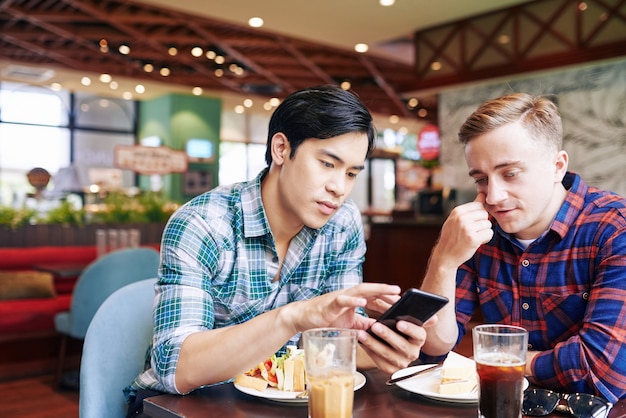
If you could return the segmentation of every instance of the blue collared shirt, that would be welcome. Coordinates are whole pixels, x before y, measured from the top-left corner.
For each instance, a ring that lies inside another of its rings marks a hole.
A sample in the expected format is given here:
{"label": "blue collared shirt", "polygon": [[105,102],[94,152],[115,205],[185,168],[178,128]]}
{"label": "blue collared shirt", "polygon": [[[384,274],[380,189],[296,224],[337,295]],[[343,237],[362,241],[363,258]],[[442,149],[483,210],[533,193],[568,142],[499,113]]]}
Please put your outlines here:
{"label": "blue collared shirt", "polygon": [[[216,188],[193,199],[178,210],[169,221],[163,233],[161,252],[161,264],[157,286],[154,321],[155,333],[151,355],[151,367],[141,374],[125,392],[130,396],[139,388],[178,393],[175,384],[175,372],[181,346],[185,338],[193,333],[242,323],[263,313],[295,301],[307,299],[336,290],[352,287],[362,282],[362,265],[366,249],[360,212],[351,200],[346,201],[323,227],[317,230],[305,227],[291,240],[284,262],[280,266],[274,241],[261,199],[261,180],[266,173],[265,169],[252,181]],[[299,335],[295,335],[284,345],[297,343]]]}

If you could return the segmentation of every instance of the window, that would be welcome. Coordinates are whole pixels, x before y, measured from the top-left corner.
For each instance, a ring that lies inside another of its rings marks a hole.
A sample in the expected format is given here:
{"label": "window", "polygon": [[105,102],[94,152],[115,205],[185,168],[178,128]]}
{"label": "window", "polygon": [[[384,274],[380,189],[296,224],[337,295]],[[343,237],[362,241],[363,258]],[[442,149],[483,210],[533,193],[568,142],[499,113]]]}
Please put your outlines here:
{"label": "window", "polygon": [[219,185],[228,184],[249,180],[255,177],[262,169],[266,167],[265,158],[265,154],[266,146],[259,144],[250,144],[224,141],[220,143],[219,176]]}
{"label": "window", "polygon": [[219,178],[218,183],[222,185],[249,180],[255,177],[266,166],[265,159],[267,129],[269,122],[269,115],[249,114],[240,114],[223,110],[222,115],[219,167]]}
{"label": "window", "polygon": [[[26,196],[34,191],[25,175],[33,168],[40,167],[48,171],[52,176],[48,191],[54,190],[55,175],[71,165],[78,172],[83,188],[90,184],[89,171],[93,169],[113,169],[113,149],[116,144],[134,145],[136,117],[135,103],[118,99],[108,99],[81,93],[75,94],[74,101],[69,91],[53,91],[44,87],[16,83],[2,82],[0,86],[0,205],[22,206]],[[136,182],[132,172],[125,172],[121,174],[123,187],[130,187]],[[72,114],[77,115],[73,124],[70,118]],[[72,112],[71,102],[75,103],[76,109]]]}

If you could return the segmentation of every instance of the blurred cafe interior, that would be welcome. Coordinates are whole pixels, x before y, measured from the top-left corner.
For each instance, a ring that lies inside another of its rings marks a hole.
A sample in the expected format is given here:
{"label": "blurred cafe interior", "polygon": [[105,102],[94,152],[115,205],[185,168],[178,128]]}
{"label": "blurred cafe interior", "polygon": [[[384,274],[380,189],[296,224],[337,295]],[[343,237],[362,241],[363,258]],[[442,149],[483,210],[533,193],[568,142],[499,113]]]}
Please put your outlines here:
{"label": "blurred cafe interior", "polygon": [[[378,131],[377,146],[352,195],[361,210],[369,241],[364,280],[394,282],[406,288],[418,285],[443,219],[454,206],[474,199],[474,192],[456,136],[462,122],[481,101],[515,90],[551,96],[560,105],[571,166],[593,184],[626,195],[626,141],[626,4],[619,0],[441,0],[436,2],[413,0],[379,0],[292,2],[166,0],[65,0],[60,2],[16,0],[0,2],[0,272],[34,267],[37,247],[96,247],[97,230],[140,230],[137,246],[157,246],[164,221],[178,205],[218,185],[250,179],[263,169],[267,126],[272,111],[284,96],[303,87],[331,83],[356,92],[372,111]],[[52,358],[22,359],[22,366],[7,367],[16,357],[3,354],[3,379],[55,369],[57,341],[40,345],[40,357],[52,353]],[[9,329],[0,344],[25,349],[25,332]],[[50,321],[31,332],[37,335],[55,335]],[[26,252],[29,262],[19,267],[6,261]],[[91,261],[94,251],[80,260],[65,260],[70,263]],[[79,348],[69,347],[75,361]],[[57,223],[64,228],[43,232]],[[110,247],[132,245],[127,241]]]}

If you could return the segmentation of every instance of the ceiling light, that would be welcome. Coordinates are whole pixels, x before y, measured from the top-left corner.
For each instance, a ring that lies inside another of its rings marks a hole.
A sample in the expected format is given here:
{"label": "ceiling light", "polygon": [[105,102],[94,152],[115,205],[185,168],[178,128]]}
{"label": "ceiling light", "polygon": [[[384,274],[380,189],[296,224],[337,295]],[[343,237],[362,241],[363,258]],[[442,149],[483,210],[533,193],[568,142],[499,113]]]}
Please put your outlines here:
{"label": "ceiling light", "polygon": [[441,62],[435,61],[433,62],[432,62],[430,67],[433,71],[437,71],[441,70],[442,66]]}
{"label": "ceiling light", "polygon": [[195,57],[199,57],[203,55],[203,49],[200,47],[197,46],[191,49],[191,55]]}
{"label": "ceiling light", "polygon": [[143,85],[139,84],[135,86],[135,92],[139,94],[140,94],[144,93],[146,89],[145,88]]}
{"label": "ceiling light", "polygon": [[426,117],[428,115],[428,111],[425,109],[423,108],[418,111],[418,116],[422,118]]}
{"label": "ceiling light", "polygon": [[249,26],[256,28],[262,27],[264,23],[264,21],[262,18],[258,17],[251,17],[248,22]]}
{"label": "ceiling light", "polygon": [[117,90],[117,89],[119,86],[117,82],[115,81],[111,81],[109,85],[109,87],[113,90]]}
{"label": "ceiling light", "polygon": [[103,83],[109,83],[113,80],[112,79],[111,75],[104,73],[99,76],[99,80]]}
{"label": "ceiling light", "polygon": [[171,56],[176,56],[178,52],[177,48],[172,46],[168,50],[168,54]]}
{"label": "ceiling light", "polygon": [[206,53],[206,55],[207,59],[214,60],[216,58],[217,54],[216,52],[212,50],[208,50]]}
{"label": "ceiling light", "polygon": [[243,105],[247,108],[251,108],[253,105],[253,100],[248,98],[244,100]]}
{"label": "ceiling light", "polygon": [[101,39],[99,42],[99,47],[101,52],[105,53],[109,51],[108,43],[106,39]]}
{"label": "ceiling light", "polygon": [[351,88],[351,84],[350,81],[346,81],[348,80],[341,82],[340,86],[342,89],[347,91],[348,90]]}
{"label": "ceiling light", "polygon": [[578,6],[578,8],[580,11],[584,11],[587,10],[588,6],[586,3],[587,2],[580,2]]}
{"label": "ceiling light", "polygon": [[357,43],[354,48],[356,52],[363,53],[367,52],[368,48],[369,48],[367,44],[363,43]]}
{"label": "ceiling light", "polygon": [[143,66],[143,70],[148,73],[152,72],[154,70],[154,66],[152,64],[148,63]]}
{"label": "ceiling light", "polygon": [[416,98],[410,98],[407,103],[408,107],[411,108],[415,108],[419,104],[419,100]]}
{"label": "ceiling light", "polygon": [[219,68],[214,71],[215,76],[219,78],[220,77],[222,77],[224,73],[222,69]]}
{"label": "ceiling light", "polygon": [[272,104],[268,101],[263,104],[263,108],[268,111],[272,109]]}
{"label": "ceiling light", "polygon": [[269,100],[270,104],[275,107],[279,105],[280,103],[280,99],[274,97]]}
{"label": "ceiling light", "polygon": [[60,91],[62,89],[62,85],[60,83],[54,82],[50,84],[50,89],[54,91]]}
{"label": "ceiling light", "polygon": [[510,37],[507,35],[503,34],[498,37],[498,42],[503,45],[509,44],[510,42]]}
{"label": "ceiling light", "polygon": [[236,105],[234,109],[235,113],[239,114],[243,114],[245,111],[245,110],[244,106],[240,105]]}
{"label": "ceiling light", "polygon": [[131,92],[125,91],[122,95],[123,99],[128,100],[132,100],[133,96]]}
{"label": "ceiling light", "polygon": [[225,61],[225,57],[220,55],[217,55],[215,58],[215,62],[218,64],[223,64]]}
{"label": "ceiling light", "polygon": [[200,87],[194,87],[192,90],[192,94],[198,96],[199,96],[203,93],[203,89]]}
{"label": "ceiling light", "polygon": [[124,44],[122,44],[118,49],[119,52],[124,55],[128,55],[130,52],[130,47]]}
{"label": "ceiling light", "polygon": [[379,4],[382,6],[390,6],[394,4],[395,2],[395,0],[379,0]]}
{"label": "ceiling light", "polygon": [[91,80],[90,78],[85,76],[81,78],[81,84],[85,86],[89,86],[91,84]]}
{"label": "ceiling light", "polygon": [[166,77],[170,75],[170,69],[166,67],[162,67],[159,72],[161,76]]}
{"label": "ceiling light", "polygon": [[399,117],[396,115],[391,115],[389,118],[389,122],[393,124],[395,124],[399,122]]}

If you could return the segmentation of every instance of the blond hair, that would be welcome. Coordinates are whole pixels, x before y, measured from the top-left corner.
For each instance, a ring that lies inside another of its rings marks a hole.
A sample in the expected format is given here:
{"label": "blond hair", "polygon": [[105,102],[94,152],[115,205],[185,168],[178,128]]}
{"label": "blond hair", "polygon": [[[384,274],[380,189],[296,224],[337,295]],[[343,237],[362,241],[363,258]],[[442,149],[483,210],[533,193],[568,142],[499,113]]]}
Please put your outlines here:
{"label": "blond hair", "polygon": [[461,143],[465,145],[474,138],[510,123],[520,121],[523,127],[528,130],[532,138],[544,142],[547,146],[552,147],[559,151],[562,147],[562,139],[563,135],[561,118],[555,103],[546,97],[534,96],[523,93],[513,93],[483,103],[469,116],[460,129],[458,136]]}

